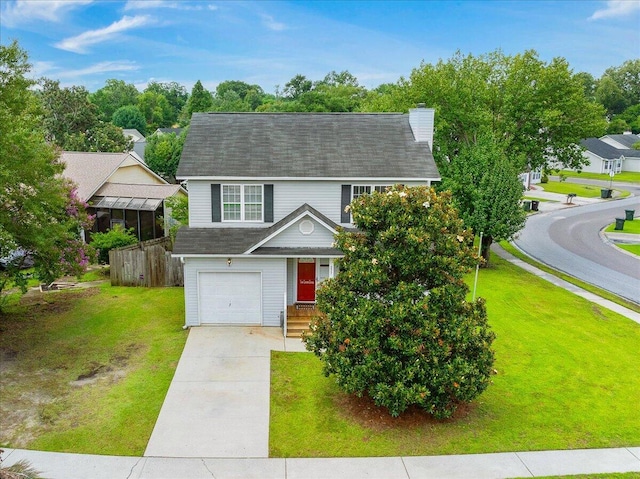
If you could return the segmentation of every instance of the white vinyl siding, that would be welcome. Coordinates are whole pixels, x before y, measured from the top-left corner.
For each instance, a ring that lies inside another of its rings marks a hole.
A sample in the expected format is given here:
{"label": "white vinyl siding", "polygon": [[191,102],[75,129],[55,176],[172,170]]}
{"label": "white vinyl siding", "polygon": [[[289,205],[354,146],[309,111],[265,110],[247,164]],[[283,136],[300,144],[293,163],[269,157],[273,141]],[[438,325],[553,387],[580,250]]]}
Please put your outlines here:
{"label": "white vinyl siding", "polygon": [[261,277],[262,299],[262,311],[261,326],[280,326],[280,314],[283,310],[284,296],[286,289],[286,258],[232,258],[231,266],[228,265],[226,258],[185,258],[184,271],[185,313],[187,326],[201,326],[198,282],[198,278],[201,273],[231,272],[240,273],[244,272],[251,273],[260,273]]}
{"label": "white vinyl siding", "polygon": [[[263,247],[292,247],[315,248],[330,248],[334,240],[333,233],[321,224],[308,218],[303,218],[286,229],[263,245]],[[312,233],[305,235],[300,230],[300,224],[304,221],[312,221],[314,228]]]}
{"label": "white vinyl siding", "polygon": [[[274,222],[281,220],[302,205],[306,203],[320,212],[336,223],[341,225],[341,188],[343,184],[350,184],[346,181],[269,181],[273,186],[273,206]],[[189,180],[188,184],[190,227],[229,227],[232,223],[232,227],[253,227],[262,226],[269,227],[271,224],[242,221],[238,222],[223,222],[213,223],[211,217],[211,185],[214,181]],[[412,182],[402,181],[407,186],[427,185],[429,182]],[[245,185],[252,184],[245,181],[231,182],[225,181],[224,185],[232,184]],[[384,185],[376,183],[373,187]],[[352,182],[351,184],[363,184],[356,182]]]}

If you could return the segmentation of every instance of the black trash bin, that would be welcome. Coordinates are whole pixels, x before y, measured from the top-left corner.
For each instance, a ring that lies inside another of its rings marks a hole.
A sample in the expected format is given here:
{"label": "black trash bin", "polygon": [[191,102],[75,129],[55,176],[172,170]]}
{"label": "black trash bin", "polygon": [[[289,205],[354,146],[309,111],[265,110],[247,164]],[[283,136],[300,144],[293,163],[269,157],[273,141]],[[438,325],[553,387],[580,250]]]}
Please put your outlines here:
{"label": "black trash bin", "polygon": [[539,209],[539,201],[537,200],[531,200],[531,210],[534,211],[538,211]]}
{"label": "black trash bin", "polygon": [[531,201],[529,200],[524,200],[523,203],[523,207],[525,211],[530,211],[531,209]]}
{"label": "black trash bin", "polygon": [[625,220],[632,221],[633,221],[635,213],[635,210],[625,210]]}
{"label": "black trash bin", "polygon": [[614,229],[617,230],[623,230],[624,228],[625,219],[623,218],[616,218],[616,224]]}
{"label": "black trash bin", "polygon": [[610,189],[604,188],[606,189],[601,189],[601,197],[602,199],[611,198],[612,196],[612,190]]}

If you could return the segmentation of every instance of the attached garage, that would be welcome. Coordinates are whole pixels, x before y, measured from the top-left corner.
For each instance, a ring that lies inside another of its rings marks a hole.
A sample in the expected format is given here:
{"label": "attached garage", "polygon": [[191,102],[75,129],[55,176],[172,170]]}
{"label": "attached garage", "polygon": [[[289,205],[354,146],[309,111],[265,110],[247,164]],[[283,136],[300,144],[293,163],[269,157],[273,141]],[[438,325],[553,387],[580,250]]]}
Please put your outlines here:
{"label": "attached garage", "polygon": [[199,315],[201,324],[214,325],[262,325],[262,276],[260,272],[200,272],[198,276]]}

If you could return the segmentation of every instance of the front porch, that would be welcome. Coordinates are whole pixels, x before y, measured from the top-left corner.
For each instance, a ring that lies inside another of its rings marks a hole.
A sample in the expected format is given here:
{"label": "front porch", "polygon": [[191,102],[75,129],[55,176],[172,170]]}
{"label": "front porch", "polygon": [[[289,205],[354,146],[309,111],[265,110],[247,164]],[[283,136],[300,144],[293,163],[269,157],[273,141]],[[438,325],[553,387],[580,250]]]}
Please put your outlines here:
{"label": "front porch", "polygon": [[286,337],[301,337],[302,333],[308,329],[311,318],[317,315],[316,304],[316,290],[323,281],[335,275],[334,258],[324,257],[300,257],[287,259],[287,287],[285,320],[283,325]]}
{"label": "front porch", "polygon": [[298,303],[291,305],[287,305],[286,337],[295,338],[300,338],[304,332],[308,330],[311,319],[319,313],[316,308],[315,304],[305,303]]}

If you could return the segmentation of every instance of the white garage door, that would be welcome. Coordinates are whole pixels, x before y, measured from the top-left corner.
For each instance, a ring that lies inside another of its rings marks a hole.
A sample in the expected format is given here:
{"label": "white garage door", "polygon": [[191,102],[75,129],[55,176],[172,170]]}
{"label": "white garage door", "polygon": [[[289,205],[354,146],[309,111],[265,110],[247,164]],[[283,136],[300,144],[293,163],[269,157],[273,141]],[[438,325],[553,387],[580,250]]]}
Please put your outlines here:
{"label": "white garage door", "polygon": [[244,272],[204,272],[199,274],[199,293],[200,315],[201,324],[230,324],[261,325],[261,274]]}

